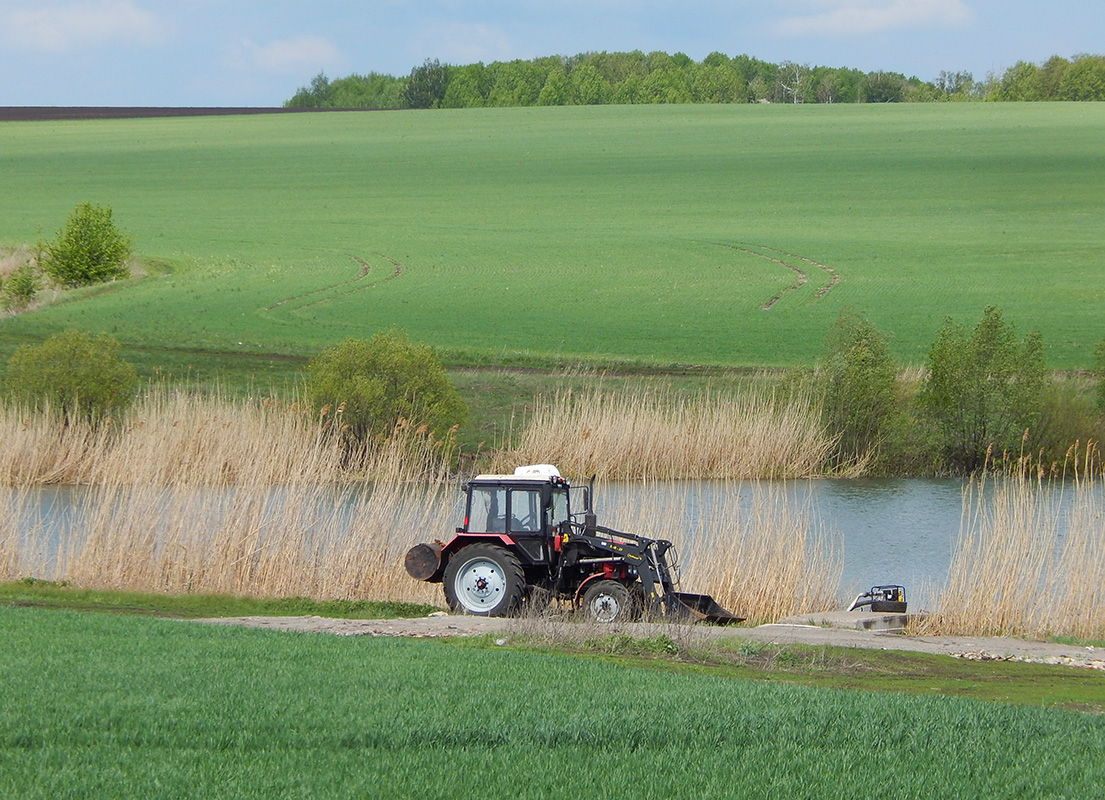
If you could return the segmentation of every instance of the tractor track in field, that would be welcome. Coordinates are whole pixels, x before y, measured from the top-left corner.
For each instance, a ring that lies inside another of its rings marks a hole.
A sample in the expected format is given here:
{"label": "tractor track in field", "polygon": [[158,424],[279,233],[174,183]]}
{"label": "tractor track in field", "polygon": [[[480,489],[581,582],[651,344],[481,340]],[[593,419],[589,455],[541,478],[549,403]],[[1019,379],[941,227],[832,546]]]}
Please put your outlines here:
{"label": "tractor track in field", "polygon": [[387,256],[380,254],[375,254],[378,258],[382,259],[392,265],[394,271],[389,275],[367,284],[360,284],[370,273],[370,265],[366,260],[358,256],[352,255],[347,256],[360,266],[359,274],[353,278],[284,299],[266,307],[264,311],[270,311],[284,305],[313,297],[320,294],[332,292],[343,287],[353,286],[353,288],[335,293],[295,306],[296,310],[303,309],[372,288],[397,278],[402,274],[402,267],[401,263]]}
{"label": "tractor track in field", "polygon": [[829,277],[829,282],[815,292],[813,300],[820,299],[840,281],[840,275],[833,268],[809,258],[769,246],[749,243],[723,244],[722,246],[770,261],[791,271],[795,276],[794,282],[766,302],[761,308],[768,312],[777,302],[790,293],[798,290],[810,280],[806,271],[792,262],[767,254],[774,253],[786,258],[800,261],[813,266],[825,272]]}

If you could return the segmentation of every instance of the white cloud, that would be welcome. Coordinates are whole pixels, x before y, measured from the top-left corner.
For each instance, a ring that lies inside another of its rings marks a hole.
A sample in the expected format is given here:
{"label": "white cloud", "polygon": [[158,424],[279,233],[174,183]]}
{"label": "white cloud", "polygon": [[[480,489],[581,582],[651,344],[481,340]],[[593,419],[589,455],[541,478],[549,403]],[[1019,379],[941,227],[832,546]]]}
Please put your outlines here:
{"label": "white cloud", "polygon": [[304,68],[312,70],[323,70],[333,68],[345,62],[342,53],[332,42],[322,37],[310,35],[260,44],[244,39],[231,57],[231,61],[238,66],[272,73],[293,74],[302,72]]}
{"label": "white cloud", "polygon": [[801,36],[812,35],[858,35],[892,30],[940,27],[956,27],[964,24],[970,19],[970,11],[962,0],[815,0],[814,4],[823,10],[817,13],[787,17],[776,26],[783,35]]}
{"label": "white cloud", "polygon": [[161,41],[165,26],[157,17],[126,0],[99,0],[99,2],[83,2],[32,9],[11,9],[0,12],[0,30],[6,43],[20,50],[62,53],[85,47],[91,47],[112,43],[128,43],[151,47]]}

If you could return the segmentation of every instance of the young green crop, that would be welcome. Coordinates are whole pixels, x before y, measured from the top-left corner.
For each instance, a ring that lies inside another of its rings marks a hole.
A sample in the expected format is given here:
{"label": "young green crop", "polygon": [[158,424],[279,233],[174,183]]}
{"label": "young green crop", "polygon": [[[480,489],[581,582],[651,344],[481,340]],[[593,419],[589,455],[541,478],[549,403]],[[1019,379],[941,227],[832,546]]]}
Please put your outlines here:
{"label": "young green crop", "polygon": [[153,620],[0,608],[0,674],[4,675],[5,701],[0,707],[0,793],[19,797],[190,796],[279,797],[305,796],[454,798],[472,795],[520,797],[812,797],[1091,796],[1104,778],[1105,721],[1096,716],[935,698],[820,690],[662,672],[518,651],[451,647],[428,641],[281,634]]}
{"label": "young green crop", "polygon": [[888,335],[896,360],[919,365],[944,316],[971,321],[993,304],[1021,329],[1041,331],[1050,367],[1084,367],[1100,338],[1100,231],[1105,221],[1105,152],[1098,146],[1105,115],[1102,104],[1007,104],[587,107],[360,113],[6,124],[0,130],[0,151],[5,154],[5,191],[0,198],[0,240],[20,244],[57,225],[79,199],[109,204],[140,255],[174,261],[176,270],[70,295],[73,300],[0,322],[0,338],[37,339],[69,326],[110,333],[128,344],[221,353],[309,355],[345,337],[364,338],[393,326],[439,349],[453,363],[564,361],[770,365],[810,364],[820,353],[822,336],[843,307],[862,313]]}

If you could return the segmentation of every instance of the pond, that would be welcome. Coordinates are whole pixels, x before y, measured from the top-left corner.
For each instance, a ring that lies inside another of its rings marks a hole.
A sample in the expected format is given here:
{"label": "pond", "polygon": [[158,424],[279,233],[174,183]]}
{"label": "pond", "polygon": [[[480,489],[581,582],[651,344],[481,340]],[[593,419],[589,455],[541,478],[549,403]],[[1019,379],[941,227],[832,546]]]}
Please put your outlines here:
{"label": "pond", "polygon": [[[945,579],[961,522],[963,481],[955,479],[828,479],[820,480],[780,482],[771,484],[792,508],[805,512],[813,528],[824,532],[842,554],[843,569],[839,594],[847,599],[877,584],[900,584],[907,588],[911,601],[924,602]],[[699,516],[723,518],[720,506],[730,504],[749,506],[754,489],[752,484],[736,482],[699,482],[657,485],[615,484],[597,489],[596,507],[602,524],[605,507],[614,506],[619,514],[635,503],[647,502],[681,516],[688,531],[696,528]],[[645,497],[654,491],[664,495],[659,499]],[[634,531],[646,535],[658,535],[642,529]]]}

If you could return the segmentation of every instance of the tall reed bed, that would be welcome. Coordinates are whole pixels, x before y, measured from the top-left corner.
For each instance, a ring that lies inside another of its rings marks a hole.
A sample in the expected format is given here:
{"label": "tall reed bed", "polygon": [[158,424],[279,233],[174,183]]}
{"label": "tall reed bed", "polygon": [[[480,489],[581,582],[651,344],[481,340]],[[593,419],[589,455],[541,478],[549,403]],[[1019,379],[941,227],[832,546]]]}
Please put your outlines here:
{"label": "tall reed bed", "polygon": [[452,522],[452,507],[439,491],[386,478],[364,488],[309,484],[280,488],[253,486],[227,488],[220,492],[183,486],[97,487],[80,512],[62,546],[55,577],[86,587],[158,591],[173,593],[196,592],[268,597],[286,596],[439,602],[437,588],[409,579],[402,570],[402,553],[416,541],[437,536]]}
{"label": "tall reed bed", "polygon": [[[10,579],[33,575],[92,588],[440,602],[440,587],[408,579],[401,566],[403,552],[413,543],[446,535],[461,514],[443,446],[417,431],[400,430],[389,440],[352,454],[336,434],[341,417],[313,415],[294,405],[201,398],[181,392],[159,392],[142,400],[125,416],[101,427],[64,426],[49,417],[0,407],[0,516],[0,576]],[[824,453],[814,419],[804,404],[760,405],[717,398],[678,400],[670,396],[638,394],[623,398],[597,393],[584,397],[561,396],[543,423],[547,435],[572,419],[582,445],[576,462],[567,451],[529,441],[534,450],[503,455],[505,465],[558,459],[566,474],[642,474],[649,477],[644,490],[612,517],[614,526],[676,541],[687,560],[686,583],[748,618],[762,620],[831,607],[839,578],[840,561],[807,508],[794,508],[781,486],[748,484],[746,498],[692,513],[688,484],[668,484],[669,491],[655,492],[659,480],[675,475],[717,476],[812,471]],[[27,487],[47,483],[80,484],[67,526],[50,528],[41,517]]]}
{"label": "tall reed bed", "polygon": [[812,476],[822,469],[832,444],[823,431],[809,397],[781,399],[768,390],[753,390],[745,395],[706,394],[688,397],[661,390],[610,392],[597,389],[587,392],[563,391],[546,403],[538,405],[515,446],[499,454],[495,464],[501,469],[517,463],[556,463],[566,475],[596,475],[602,479],[643,479],[650,480],[786,478]]}
{"label": "tall reed bed", "polygon": [[304,479],[328,481],[341,477],[348,460],[334,426],[324,424],[308,409],[267,401],[260,402],[200,396],[181,391],[154,390],[117,419],[111,419],[94,427],[80,421],[62,425],[54,414],[0,405],[0,482],[16,485],[35,484],[280,484]]}
{"label": "tall reed bed", "polygon": [[615,493],[616,503],[602,502],[601,522],[615,528],[674,542],[680,558],[683,590],[712,595],[723,607],[754,622],[770,622],[788,616],[832,609],[839,606],[838,590],[843,567],[841,542],[824,528],[808,502],[795,500],[781,483],[756,481],[735,486],[719,500],[705,501],[700,488],[681,483],[663,485],[644,481],[632,491]]}
{"label": "tall reed bed", "polygon": [[[296,406],[195,397],[184,393],[159,393],[143,400],[122,419],[97,427],[63,425],[48,415],[0,409],[0,481],[9,484],[0,494],[0,575],[8,579],[29,576],[65,580],[85,587],[177,592],[214,592],[244,595],[425,601],[436,598],[432,588],[401,576],[402,553],[413,543],[448,530],[453,522],[455,497],[441,492],[449,477],[448,447],[418,431],[400,429],[389,439],[352,452],[339,435],[341,417],[321,418]],[[28,486],[46,483],[81,484],[66,526],[47,526],[29,500]]]}
{"label": "tall reed bed", "polygon": [[972,482],[964,494],[963,522],[946,583],[938,597],[938,610],[921,625],[922,632],[973,635],[1069,636],[1105,641],[1105,512],[1091,447],[1067,481],[1046,482],[1040,475],[1019,474]]}

